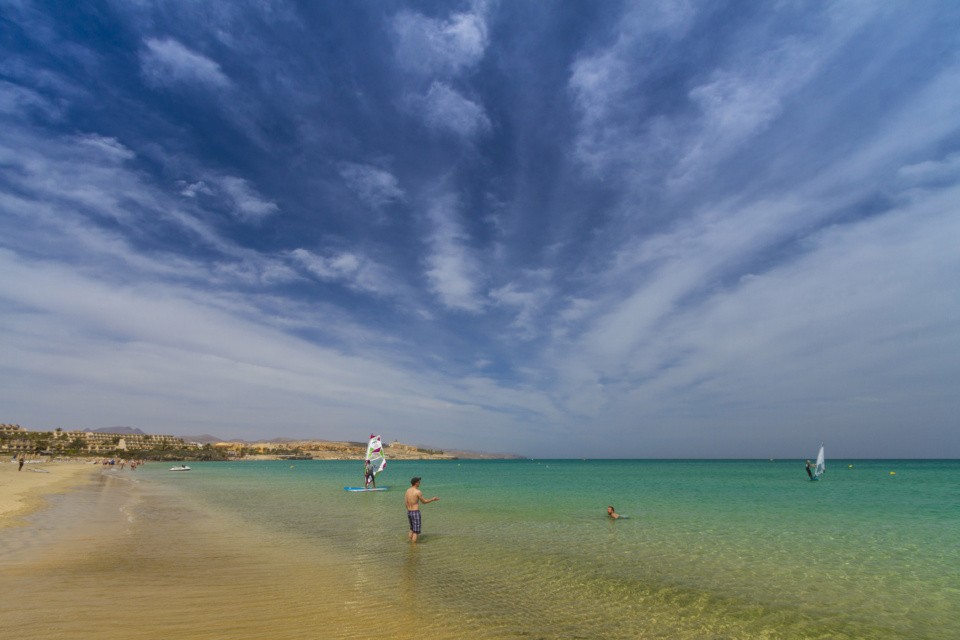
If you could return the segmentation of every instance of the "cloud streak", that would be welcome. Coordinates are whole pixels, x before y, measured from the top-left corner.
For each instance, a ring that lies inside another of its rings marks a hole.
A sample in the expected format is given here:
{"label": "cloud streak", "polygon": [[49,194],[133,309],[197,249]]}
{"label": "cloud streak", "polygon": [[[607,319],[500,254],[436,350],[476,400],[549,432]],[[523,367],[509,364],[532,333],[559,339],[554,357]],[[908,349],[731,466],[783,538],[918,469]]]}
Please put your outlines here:
{"label": "cloud streak", "polygon": [[189,85],[220,89],[231,87],[230,81],[215,61],[192,50],[176,40],[171,38],[161,39],[150,38],[144,41],[144,48],[140,53],[141,70],[145,80],[154,87],[175,87],[179,85]]}

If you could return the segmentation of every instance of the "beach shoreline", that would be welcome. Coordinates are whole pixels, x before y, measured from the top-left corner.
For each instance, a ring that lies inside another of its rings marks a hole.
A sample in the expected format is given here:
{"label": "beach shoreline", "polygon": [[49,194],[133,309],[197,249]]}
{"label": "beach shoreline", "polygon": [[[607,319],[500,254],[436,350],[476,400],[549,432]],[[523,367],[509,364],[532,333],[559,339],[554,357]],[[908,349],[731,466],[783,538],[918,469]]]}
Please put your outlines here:
{"label": "beach shoreline", "polygon": [[[156,482],[157,476],[111,470],[87,474],[81,464],[68,479],[31,490],[18,486],[18,495],[30,495],[25,506],[17,507],[23,526],[0,530],[0,616],[11,636],[50,639],[155,638],[159,628],[179,637],[201,639],[226,637],[262,640],[294,636],[305,629],[324,629],[330,637],[357,638],[368,636],[367,621],[384,603],[368,599],[364,584],[356,584],[358,569],[337,550],[300,535],[278,535],[242,514],[219,510],[179,489],[177,483],[193,483],[195,477],[177,474],[173,486]],[[123,607],[104,609],[100,605],[115,598],[122,593]],[[404,627],[415,627],[415,616],[400,612]],[[5,464],[4,474],[17,474],[16,465]],[[391,635],[402,640],[410,636],[401,633]],[[328,592],[335,586],[336,598]]]}
{"label": "beach shoreline", "polygon": [[61,461],[29,462],[20,469],[17,462],[6,461],[0,462],[0,529],[25,523],[23,518],[43,508],[52,496],[65,493],[81,486],[93,475],[100,472],[100,466],[88,461],[72,461]]}

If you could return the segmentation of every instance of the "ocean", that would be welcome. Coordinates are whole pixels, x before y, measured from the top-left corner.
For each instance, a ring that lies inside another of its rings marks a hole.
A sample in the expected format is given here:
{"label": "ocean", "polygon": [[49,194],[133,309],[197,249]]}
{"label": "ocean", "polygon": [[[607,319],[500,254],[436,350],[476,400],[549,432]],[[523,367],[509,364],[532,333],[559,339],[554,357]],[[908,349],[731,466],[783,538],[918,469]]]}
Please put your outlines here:
{"label": "ocean", "polygon": [[[960,461],[829,460],[822,481],[809,482],[802,461],[465,460],[457,461],[391,461],[377,483],[390,491],[348,494],[342,486],[362,483],[360,462],[296,461],[193,463],[191,472],[173,473],[157,462],[133,473],[114,471],[32,517],[29,530],[48,532],[71,526],[67,542],[54,535],[26,540],[21,533],[0,530],[0,549],[15,549],[24,562],[0,561],[0,587],[17,583],[17,595],[0,605],[0,617],[33,633],[20,637],[349,638],[960,638]],[[409,544],[402,495],[412,475],[421,476],[424,495],[442,500],[423,506],[423,534],[418,545]],[[613,521],[606,516],[607,504],[628,517]]]}

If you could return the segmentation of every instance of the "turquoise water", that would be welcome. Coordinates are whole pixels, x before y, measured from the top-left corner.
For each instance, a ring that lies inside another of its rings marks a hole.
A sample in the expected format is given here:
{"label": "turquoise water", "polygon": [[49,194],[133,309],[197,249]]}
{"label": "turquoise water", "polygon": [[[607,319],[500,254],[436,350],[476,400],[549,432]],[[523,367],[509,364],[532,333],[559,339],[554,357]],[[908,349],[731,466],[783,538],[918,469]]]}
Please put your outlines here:
{"label": "turquoise water", "polygon": [[[552,461],[392,461],[377,483],[392,491],[362,494],[344,492],[341,487],[360,483],[360,463],[331,461],[195,463],[191,473],[170,473],[156,463],[137,473],[140,480],[177,504],[184,514],[199,513],[256,531],[262,541],[301,557],[300,567],[309,570],[309,549],[327,554],[321,586],[336,595],[341,582],[364,595],[343,604],[360,614],[399,620],[412,611],[420,631],[437,637],[634,638],[960,638],[960,461],[830,461],[822,482],[808,482],[801,461]],[[423,537],[415,549],[406,541],[407,523],[401,496],[413,475],[423,476],[423,495],[442,499],[423,507]],[[340,629],[330,637],[361,637],[363,626]],[[612,522],[604,513],[609,503],[629,518]]]}

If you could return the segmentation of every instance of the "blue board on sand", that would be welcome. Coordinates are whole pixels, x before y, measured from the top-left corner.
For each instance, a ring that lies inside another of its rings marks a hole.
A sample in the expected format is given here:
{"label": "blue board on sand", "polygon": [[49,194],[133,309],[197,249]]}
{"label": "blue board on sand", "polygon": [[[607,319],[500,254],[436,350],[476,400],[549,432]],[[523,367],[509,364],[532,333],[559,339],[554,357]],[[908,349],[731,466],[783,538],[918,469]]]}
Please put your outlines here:
{"label": "blue board on sand", "polygon": [[384,491],[389,490],[390,487],[364,488],[366,487],[353,487],[345,486],[344,489],[346,491],[357,492],[361,492]]}

